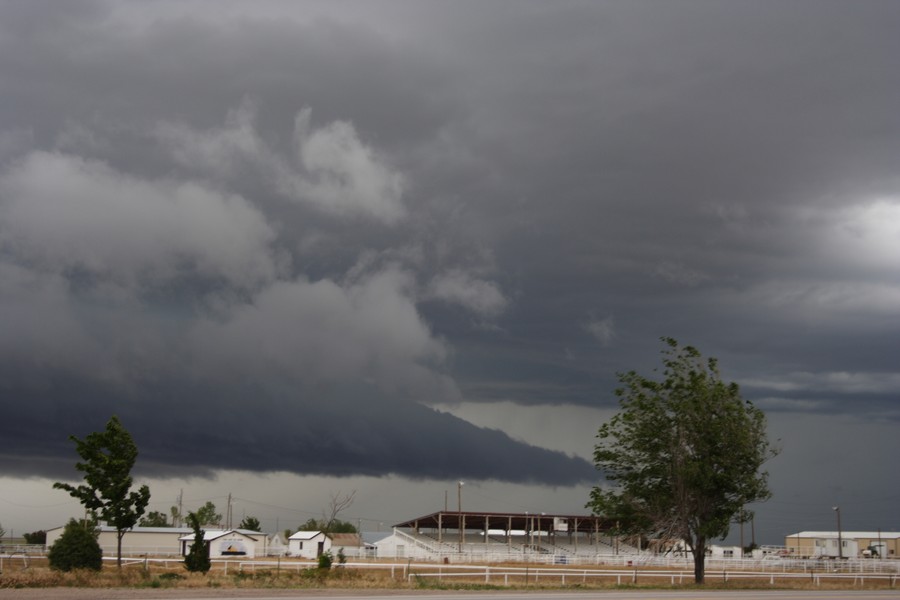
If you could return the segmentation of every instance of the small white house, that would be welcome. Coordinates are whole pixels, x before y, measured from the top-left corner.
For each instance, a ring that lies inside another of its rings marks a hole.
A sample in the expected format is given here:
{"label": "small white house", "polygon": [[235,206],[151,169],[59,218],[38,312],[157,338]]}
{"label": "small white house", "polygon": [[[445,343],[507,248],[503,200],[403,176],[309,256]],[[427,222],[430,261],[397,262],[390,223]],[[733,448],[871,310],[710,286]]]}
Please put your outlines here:
{"label": "small white house", "polygon": [[282,538],[281,534],[276,533],[269,536],[265,553],[268,556],[285,556],[288,550],[287,545]]}
{"label": "small white house", "polygon": [[288,555],[311,559],[316,559],[322,554],[331,550],[332,546],[332,540],[328,535],[320,531],[298,531],[289,537],[288,544]]}
{"label": "small white house", "polygon": [[[265,534],[248,530],[205,530],[202,537],[209,549],[209,558],[227,558],[231,557],[254,558],[265,551]],[[194,540],[193,532],[179,538],[182,555],[187,555]]]}

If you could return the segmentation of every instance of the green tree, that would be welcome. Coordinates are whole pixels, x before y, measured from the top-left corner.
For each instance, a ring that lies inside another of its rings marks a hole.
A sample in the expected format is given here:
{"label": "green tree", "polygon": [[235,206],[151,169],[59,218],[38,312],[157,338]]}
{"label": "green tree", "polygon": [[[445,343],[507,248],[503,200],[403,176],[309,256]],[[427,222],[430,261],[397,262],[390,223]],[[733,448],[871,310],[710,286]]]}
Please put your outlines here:
{"label": "green tree", "polygon": [[183,517],[180,510],[179,506],[171,506],[170,509],[170,514],[172,518],[172,527],[180,527],[182,522]]}
{"label": "green tree", "polygon": [[102,551],[97,541],[97,534],[93,526],[71,519],[66,525],[62,534],[50,548],[48,552],[48,561],[51,568],[56,570],[69,571],[76,569],[100,570],[102,566]]}
{"label": "green tree", "polygon": [[158,511],[151,511],[144,517],[140,519],[139,525],[143,527],[169,527],[169,525],[166,514]]}
{"label": "green tree", "polygon": [[26,543],[36,545],[38,544],[43,545],[46,543],[46,531],[42,530],[23,534]]}
{"label": "green tree", "polygon": [[704,582],[707,541],[727,536],[730,524],[746,503],[764,501],[770,497],[766,473],[760,470],[763,464],[777,453],[767,440],[765,415],[751,403],[742,399],[737,384],[722,382],[715,359],[704,360],[700,353],[691,346],[680,347],[674,339],[664,338],[662,381],[649,379],[632,371],[618,376],[622,387],[616,390],[622,410],[599,428],[594,455],[596,467],[604,473],[608,485],[593,488],[588,505],[596,514],[615,519],[625,534],[647,534],[686,541],[693,553],[695,582]]}
{"label": "green tree", "polygon": [[319,519],[311,518],[299,526],[298,531],[321,531],[327,533],[358,533],[357,529],[355,525],[349,522],[336,519],[330,523],[324,519]]}
{"label": "green tree", "polygon": [[194,513],[198,520],[201,526],[221,527],[222,515],[216,512],[216,507],[214,503],[210,501],[208,501]]}
{"label": "green tree", "polygon": [[189,551],[185,558],[185,566],[189,571],[206,573],[210,570],[211,564],[209,556],[209,548],[204,539],[204,532],[199,518],[197,514],[193,512],[188,512],[187,521],[193,530],[194,538]]}
{"label": "green tree", "polygon": [[0,524],[0,540],[2,540],[2,538],[6,536],[6,531],[3,527],[1,522]]}
{"label": "green tree", "polygon": [[261,531],[261,525],[258,519],[254,517],[250,516],[245,516],[241,522],[238,526],[239,529],[243,529],[253,531]]}
{"label": "green tree", "polygon": [[130,434],[122,425],[117,417],[113,416],[107,424],[104,431],[91,433],[83,440],[70,436],[82,461],[75,464],[78,470],[84,472],[84,484],[77,486],[58,482],[52,487],[68,491],[70,495],[76,498],[94,515],[116,529],[117,535],[117,565],[121,569],[121,548],[123,535],[136,525],[149,502],[150,492],[146,484],[135,491],[131,491],[132,481],[131,472],[138,454],[137,448]]}

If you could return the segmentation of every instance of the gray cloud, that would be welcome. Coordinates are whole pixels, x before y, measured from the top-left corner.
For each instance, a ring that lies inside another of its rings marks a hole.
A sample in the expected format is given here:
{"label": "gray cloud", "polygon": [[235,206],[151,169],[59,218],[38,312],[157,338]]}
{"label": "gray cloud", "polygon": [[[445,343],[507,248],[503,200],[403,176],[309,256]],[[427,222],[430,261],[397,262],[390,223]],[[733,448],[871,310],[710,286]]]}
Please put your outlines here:
{"label": "gray cloud", "polygon": [[[9,2],[0,7],[0,313],[3,407],[28,401],[21,423],[3,426],[21,450],[2,461],[7,472],[58,472],[71,453],[65,435],[97,429],[113,411],[128,419],[157,474],[237,468],[316,473],[502,478],[560,484],[592,477],[586,461],[543,449],[554,445],[477,427],[479,416],[468,423],[429,406],[534,407],[562,420],[615,407],[615,372],[656,367],[659,336],[671,335],[719,358],[724,372],[778,421],[812,417],[876,436],[897,419],[900,181],[898,177],[898,4],[877,2],[621,3],[257,2],[198,2]],[[791,495],[789,471],[806,468],[790,461],[778,483]],[[320,435],[328,446],[297,441],[297,431]],[[896,485],[878,482],[870,493],[896,496]],[[865,450],[849,444],[849,462]]]}

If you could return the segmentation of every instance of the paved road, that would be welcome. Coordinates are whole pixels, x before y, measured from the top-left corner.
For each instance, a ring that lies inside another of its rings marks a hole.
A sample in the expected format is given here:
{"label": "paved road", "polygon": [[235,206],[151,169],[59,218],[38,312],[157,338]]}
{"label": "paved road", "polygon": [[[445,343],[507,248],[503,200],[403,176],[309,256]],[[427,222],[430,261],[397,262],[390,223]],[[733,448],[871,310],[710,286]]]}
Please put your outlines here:
{"label": "paved road", "polygon": [[394,590],[347,591],[333,590],[302,590],[192,589],[170,590],[53,588],[49,589],[0,589],[0,600],[187,600],[210,599],[245,600],[273,600],[323,598],[331,600],[383,600],[388,596],[400,596],[405,600],[437,600],[452,597],[464,600],[724,600],[900,600],[900,590],[862,591],[820,591],[814,590],[790,591],[778,590],[738,591],[716,590],[684,591],[590,591],[474,592],[429,592]]}

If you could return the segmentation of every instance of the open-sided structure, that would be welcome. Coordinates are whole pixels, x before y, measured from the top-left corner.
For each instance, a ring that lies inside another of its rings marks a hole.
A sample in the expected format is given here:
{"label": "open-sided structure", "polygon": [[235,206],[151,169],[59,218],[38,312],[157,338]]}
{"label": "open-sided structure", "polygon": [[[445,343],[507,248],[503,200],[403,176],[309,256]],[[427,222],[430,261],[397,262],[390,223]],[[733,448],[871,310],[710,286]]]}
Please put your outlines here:
{"label": "open-sided structure", "polygon": [[615,536],[614,523],[602,517],[583,515],[457,511],[440,511],[396,524],[393,535],[378,543],[378,556],[431,558],[452,558],[456,556],[479,557],[489,560],[520,560],[524,557],[541,555],[548,559],[550,554],[562,563],[578,555],[616,554],[620,551],[635,551]]}

